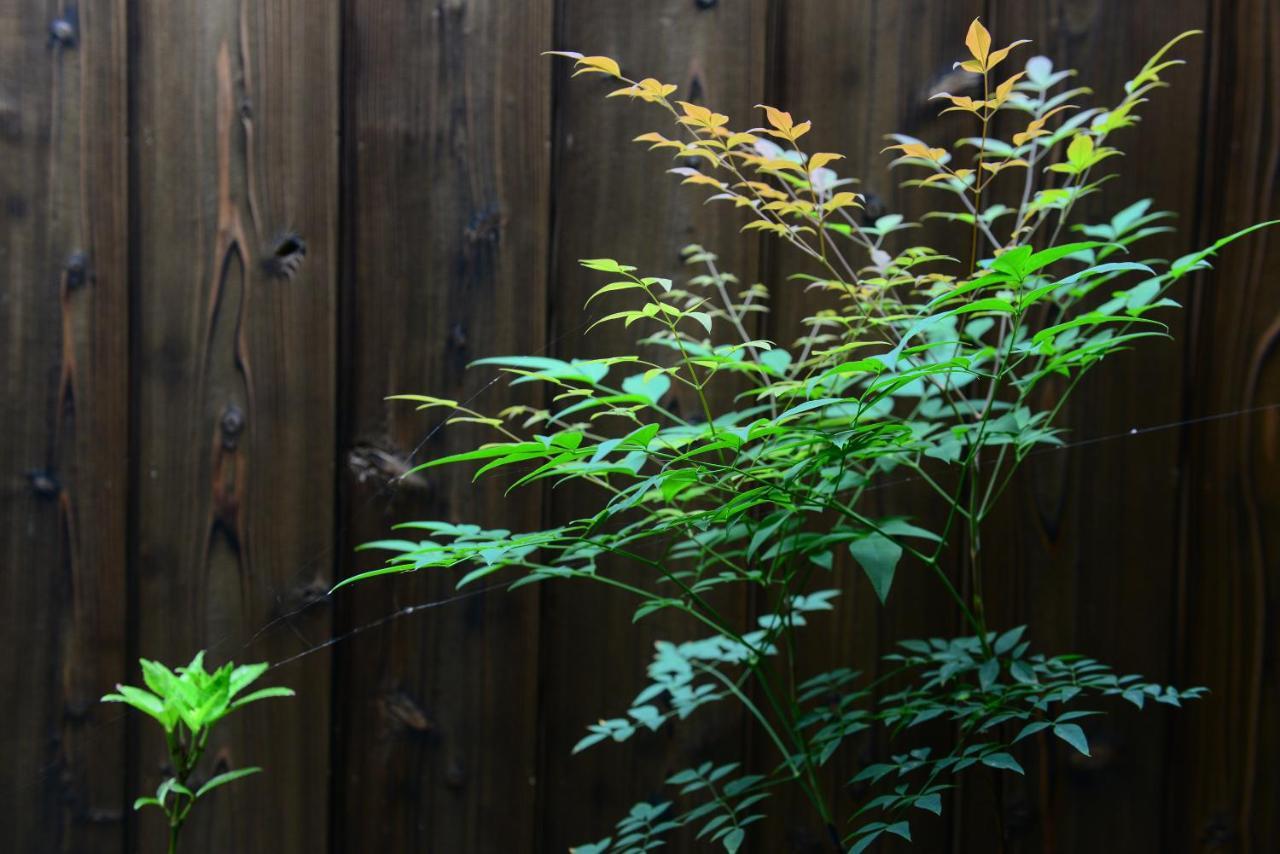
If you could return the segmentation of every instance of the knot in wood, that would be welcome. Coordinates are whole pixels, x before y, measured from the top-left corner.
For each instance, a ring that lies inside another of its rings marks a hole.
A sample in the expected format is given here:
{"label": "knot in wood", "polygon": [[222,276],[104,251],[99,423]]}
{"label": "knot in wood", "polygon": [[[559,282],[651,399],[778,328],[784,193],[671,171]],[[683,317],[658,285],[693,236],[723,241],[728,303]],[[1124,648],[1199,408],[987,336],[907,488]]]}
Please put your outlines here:
{"label": "knot in wood", "polygon": [[85,252],[79,251],[74,251],[67,257],[64,267],[67,278],[67,286],[72,289],[80,288],[86,281],[88,268],[88,258]]}
{"label": "knot in wood", "polygon": [[222,436],[222,444],[225,450],[234,450],[238,445],[238,440],[245,426],[245,417],[240,408],[232,404],[223,413],[220,420],[220,428]]}
{"label": "knot in wood", "polygon": [[61,490],[60,483],[53,473],[47,470],[35,470],[27,473],[28,480],[33,493],[37,498],[50,499],[57,497]]}
{"label": "knot in wood", "polygon": [[277,237],[270,251],[262,261],[262,269],[269,275],[277,278],[292,279],[297,273],[306,255],[307,249],[305,241],[295,232],[289,231]]}
{"label": "knot in wood", "polygon": [[60,17],[51,22],[49,29],[49,36],[50,44],[68,48],[75,47],[77,36],[75,23],[67,17]]}

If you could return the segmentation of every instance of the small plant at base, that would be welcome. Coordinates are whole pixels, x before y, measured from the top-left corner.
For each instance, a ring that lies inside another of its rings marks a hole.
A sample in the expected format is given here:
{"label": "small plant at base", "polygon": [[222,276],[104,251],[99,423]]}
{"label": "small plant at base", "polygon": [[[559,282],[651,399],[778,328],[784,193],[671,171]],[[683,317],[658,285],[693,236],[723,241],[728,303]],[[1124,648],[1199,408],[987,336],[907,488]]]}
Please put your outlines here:
{"label": "small plant at base", "polygon": [[293,696],[294,692],[286,687],[268,687],[246,694],[241,694],[269,668],[267,663],[236,666],[229,662],[211,673],[205,671],[203,650],[186,666],[172,670],[158,662],[140,659],[144,680],[150,690],[118,684],[117,692],[105,695],[101,701],[124,703],[151,717],[164,729],[172,775],[159,784],[154,796],[138,798],[134,803],[135,811],[147,806],[157,807],[167,816],[169,828],[168,852],[176,852],[181,830],[193,806],[199,799],[220,786],[261,771],[259,767],[247,767],[216,774],[195,788],[191,778],[205,750],[213,726],[234,711],[262,699]]}
{"label": "small plant at base", "polygon": [[[633,352],[595,360],[513,356],[478,360],[552,392],[546,407],[512,406],[491,417],[450,400],[420,394],[396,397],[495,430],[495,441],[421,465],[478,464],[477,475],[509,474],[512,488],[575,482],[595,491],[597,511],[555,527],[525,533],[435,520],[398,525],[412,537],[367,544],[393,553],[386,565],[341,582],[430,568],[461,569],[460,586],[501,571],[518,573],[512,587],[554,579],[603,584],[636,599],[636,620],[660,611],[678,611],[702,626],[703,638],[658,643],[645,686],[623,713],[588,726],[577,752],[675,725],[708,704],[738,702],[776,751],[772,768],[700,763],[669,778],[671,799],[637,804],[607,839],[577,849],[594,854],[648,851],[681,826],[733,853],[741,848],[775,789],[792,786],[805,794],[835,850],[858,854],[886,835],[910,840],[915,816],[941,813],[954,777],[972,768],[1022,774],[1018,753],[1025,739],[1055,739],[1086,756],[1091,749],[1080,721],[1101,712],[1087,705],[1106,698],[1177,705],[1204,692],[1150,683],[1083,656],[1036,654],[1021,627],[993,629],[984,597],[983,528],[1021,463],[1035,450],[1063,445],[1057,416],[1082,377],[1103,360],[1167,333],[1154,314],[1178,307],[1169,290],[1254,226],[1169,262],[1130,254],[1172,216],[1139,199],[1101,220],[1072,222],[1082,199],[1099,195],[1119,152],[1114,137],[1137,124],[1141,107],[1179,61],[1166,58],[1187,33],[1169,42],[1133,76],[1113,107],[1079,108],[1073,103],[1092,94],[1042,56],[1007,77],[993,74],[1022,41],[998,49],[978,20],[964,38],[969,56],[955,65],[972,76],[981,98],[941,94],[946,110],[970,115],[976,131],[949,148],[894,134],[892,167],[913,170],[905,185],[939,200],[920,224],[893,213],[868,220],[836,153],[801,150],[811,124],[764,105],[764,126],[735,131],[729,117],[701,104],[670,99],[677,87],[651,78],[633,80],[609,57],[570,54],[578,71],[618,81],[612,94],[658,106],[677,128],[636,138],[679,159],[672,172],[747,216],[743,230],[773,236],[797,250],[806,266],[789,277],[828,297],[786,346],[751,335],[751,318],[768,304],[764,285],[741,286],[712,252],[695,245],[684,252],[693,273],[680,283],[605,257],[580,262],[608,278],[593,296],[636,300],[595,322],[648,330]],[[851,564],[883,604],[904,567],[932,576],[968,628],[962,637],[902,641],[873,680],[851,665],[814,674],[793,637],[848,590]],[[871,790],[847,815],[821,772],[840,751],[854,760],[851,737],[871,730],[894,747],[885,761],[865,762],[850,780]],[[906,472],[937,495],[940,521],[932,531],[918,519],[879,515],[868,495]],[[761,610],[745,623],[716,608],[716,597],[733,586],[748,589]],[[965,249],[950,256],[914,237],[926,224],[958,229]],[[920,727],[931,720],[950,724],[946,744],[930,743]],[[677,391],[696,402],[696,417],[670,404]],[[617,572],[618,561],[639,566],[641,574]]]}

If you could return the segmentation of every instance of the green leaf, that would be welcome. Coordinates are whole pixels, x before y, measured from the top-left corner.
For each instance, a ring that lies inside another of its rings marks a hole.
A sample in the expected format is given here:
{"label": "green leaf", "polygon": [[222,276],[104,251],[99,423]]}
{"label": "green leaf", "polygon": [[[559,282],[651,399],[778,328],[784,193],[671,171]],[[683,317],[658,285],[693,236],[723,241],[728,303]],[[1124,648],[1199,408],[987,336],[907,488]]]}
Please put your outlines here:
{"label": "green leaf", "polygon": [[628,377],[622,381],[622,390],[629,394],[635,395],[646,399],[652,404],[658,403],[665,394],[671,389],[671,380],[666,374],[658,373],[646,379],[646,374],[639,374]]}
{"label": "green leaf", "polygon": [[196,799],[202,797],[210,791],[221,786],[242,778],[262,771],[261,767],[247,767],[222,773],[210,778],[195,794]]}
{"label": "green leaf", "polygon": [[735,828],[725,835],[722,841],[726,850],[731,853],[739,850],[745,838],[745,831],[741,827]]}
{"label": "green leaf", "polygon": [[849,543],[849,551],[867,575],[881,603],[886,603],[897,565],[903,553],[902,547],[876,531],[867,536]]}
{"label": "green leaf", "polygon": [[940,793],[930,793],[916,798],[913,806],[940,816],[942,813],[942,803]]}
{"label": "green leaf", "polygon": [[1086,757],[1091,756],[1086,735],[1079,725],[1069,723],[1058,724],[1053,727],[1053,733]]}
{"label": "green leaf", "polygon": [[261,689],[251,693],[237,700],[230,705],[230,709],[234,710],[257,701],[268,698],[291,697],[295,696],[295,692],[291,689],[286,687],[278,686]]}
{"label": "green leaf", "polygon": [[636,268],[632,266],[623,265],[613,259],[603,258],[598,259],[581,259],[579,262],[583,267],[598,271],[613,273],[625,273],[634,271]]}
{"label": "green leaf", "polygon": [[905,821],[901,821],[884,828],[884,832],[896,835],[908,841],[911,841],[910,828],[909,822]]}
{"label": "green leaf", "polygon": [[1000,635],[996,640],[993,646],[993,649],[996,655],[1003,655],[1017,645],[1027,626],[1019,626]]}
{"label": "green leaf", "polygon": [[989,690],[994,685],[999,674],[1000,667],[1000,663],[998,659],[992,658],[984,662],[981,666],[978,672],[980,685],[983,691]]}
{"label": "green leaf", "polygon": [[1013,771],[1019,774],[1025,775],[1025,771],[1018,761],[1009,753],[1001,752],[986,755],[982,759],[982,764],[995,769]]}
{"label": "green leaf", "polygon": [[625,290],[645,290],[644,285],[638,282],[629,281],[619,281],[610,283],[594,291],[584,304],[584,307],[589,304],[598,297],[608,293]]}

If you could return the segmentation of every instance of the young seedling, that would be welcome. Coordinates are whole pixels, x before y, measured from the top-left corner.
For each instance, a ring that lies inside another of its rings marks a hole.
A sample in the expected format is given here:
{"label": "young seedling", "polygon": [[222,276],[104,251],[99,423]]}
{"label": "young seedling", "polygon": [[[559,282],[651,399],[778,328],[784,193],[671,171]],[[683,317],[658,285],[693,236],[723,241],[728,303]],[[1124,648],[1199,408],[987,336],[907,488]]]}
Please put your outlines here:
{"label": "young seedling", "polygon": [[235,710],[262,699],[294,696],[294,691],[286,687],[268,687],[246,694],[241,694],[269,668],[267,662],[236,666],[229,662],[211,673],[204,668],[204,651],[200,651],[187,666],[172,670],[157,661],[139,659],[148,690],[126,685],[117,685],[117,692],[105,695],[101,701],[126,703],[157,721],[164,729],[172,774],[159,785],[154,796],[138,798],[134,804],[135,811],[152,805],[165,813],[169,826],[168,853],[176,852],[181,830],[194,804],[215,788],[263,770],[258,767],[248,767],[227,771],[210,777],[197,787],[192,778],[207,745],[212,727]]}

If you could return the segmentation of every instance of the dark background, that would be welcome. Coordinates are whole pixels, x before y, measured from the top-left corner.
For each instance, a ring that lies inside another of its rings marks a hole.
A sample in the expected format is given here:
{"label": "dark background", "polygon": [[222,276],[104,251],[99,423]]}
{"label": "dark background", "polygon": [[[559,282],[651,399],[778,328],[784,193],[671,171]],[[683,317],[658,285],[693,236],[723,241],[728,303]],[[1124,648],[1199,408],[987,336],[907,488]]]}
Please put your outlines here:
{"label": "dark background", "polygon": [[[382,398],[398,391],[467,398],[493,376],[462,368],[472,358],[510,353],[593,354],[626,350],[604,332],[582,339],[584,297],[600,282],[573,261],[608,254],[670,276],[681,244],[697,240],[721,253],[726,269],[773,286],[775,311],[761,333],[788,342],[807,307],[774,246],[736,237],[737,220],[661,173],[665,159],[627,141],[664,120],[645,105],[606,100],[598,77],[569,81],[567,63],[538,56],[550,46],[618,56],[626,71],[667,80],[747,126],[752,105],[767,100],[815,122],[810,149],[846,152],[842,165],[890,210],[902,209],[881,148],[891,130],[949,143],[961,125],[939,122],[928,96],[945,84],[971,18],[982,15],[1001,45],[1018,37],[1081,74],[1107,103],[1154,49],[1185,28],[1208,31],[1177,50],[1187,61],[1124,137],[1123,177],[1107,185],[1108,210],[1145,196],[1180,213],[1180,233],[1147,250],[1171,258],[1253,221],[1280,215],[1280,11],[1271,0],[700,0],[288,0],[227,2],[3,0],[0,4],[0,307],[5,385],[0,451],[0,849],[18,852],[160,851],[158,815],[133,816],[126,804],[160,779],[158,733],[94,701],[147,655],[175,663],[208,646],[214,659],[281,661],[407,606],[450,596],[453,579],[437,574],[382,580],[324,600],[331,582],[378,559],[351,550],[400,519],[436,517],[526,527],[580,510],[569,493],[502,501],[498,481],[472,486],[467,470],[440,470],[385,488],[416,449],[415,461],[465,447],[475,434],[453,427],[417,447],[435,420]],[[1029,622],[1038,649],[1087,653],[1161,681],[1210,686],[1210,696],[1186,710],[1121,708],[1085,722],[1095,753],[1087,762],[1052,743],[1020,753],[1029,775],[996,791],[980,773],[950,796],[942,820],[919,813],[919,851],[993,851],[998,809],[1015,851],[1278,851],[1280,795],[1276,614],[1280,444],[1276,409],[1212,417],[1280,402],[1280,242],[1267,232],[1239,244],[1179,296],[1188,310],[1172,315],[1175,339],[1111,361],[1080,389],[1066,416],[1074,440],[1115,437],[1031,460],[989,536],[989,609],[997,626]],[[642,680],[652,638],[690,631],[658,620],[632,629],[629,603],[597,590],[569,585],[477,596],[388,621],[271,672],[300,694],[248,712],[214,744],[209,760],[268,769],[197,808],[186,852],[548,851],[604,835],[622,810],[690,761],[747,754],[758,767],[774,759],[735,717],[709,713],[667,734],[569,757],[587,722],[622,709]],[[904,573],[884,611],[846,567],[840,609],[810,628],[811,664],[852,660],[868,668],[900,638],[962,630],[928,580]],[[775,798],[755,851],[804,850],[817,836],[804,804]],[[882,507],[930,519],[926,493],[909,484],[879,494]],[[838,781],[887,748],[867,740],[832,775]],[[498,385],[476,403],[493,412],[509,401]],[[1128,436],[1131,427],[1182,425]]]}

